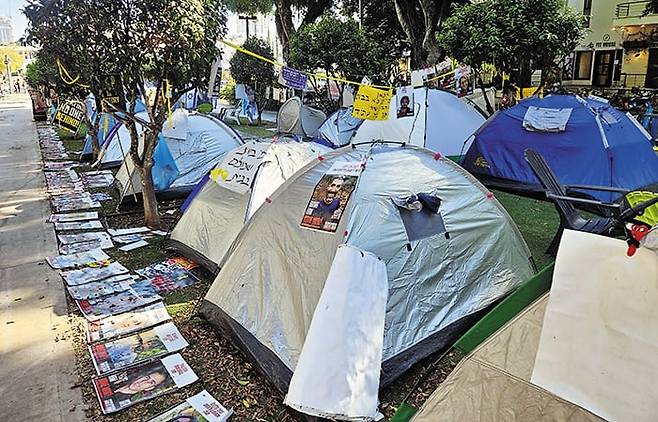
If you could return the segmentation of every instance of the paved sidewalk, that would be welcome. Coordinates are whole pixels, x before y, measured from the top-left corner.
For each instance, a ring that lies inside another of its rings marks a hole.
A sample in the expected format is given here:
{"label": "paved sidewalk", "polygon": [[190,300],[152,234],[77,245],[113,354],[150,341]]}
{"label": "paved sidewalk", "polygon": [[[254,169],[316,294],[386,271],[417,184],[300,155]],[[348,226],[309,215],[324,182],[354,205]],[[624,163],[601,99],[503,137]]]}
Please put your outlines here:
{"label": "paved sidewalk", "polygon": [[44,261],[44,257],[57,254],[55,234],[52,225],[45,222],[49,212],[44,185],[44,176],[41,170],[36,128],[32,120],[29,96],[17,94],[0,100],[0,414],[3,420],[22,421],[81,421],[85,419],[80,388],[73,388],[76,378],[73,352],[70,343],[62,338],[68,328],[65,293],[60,278]]}

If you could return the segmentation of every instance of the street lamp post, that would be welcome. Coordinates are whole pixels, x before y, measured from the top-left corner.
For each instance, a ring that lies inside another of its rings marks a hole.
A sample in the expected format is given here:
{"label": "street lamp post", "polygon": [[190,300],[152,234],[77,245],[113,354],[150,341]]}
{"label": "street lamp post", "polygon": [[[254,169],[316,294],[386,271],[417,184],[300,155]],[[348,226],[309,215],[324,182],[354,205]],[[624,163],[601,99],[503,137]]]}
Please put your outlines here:
{"label": "street lamp post", "polygon": [[10,94],[12,90],[11,77],[11,72],[10,65],[11,61],[10,57],[6,54],[5,53],[4,63],[6,66],[8,85],[8,91]]}
{"label": "street lamp post", "polygon": [[245,20],[246,28],[246,37],[248,40],[249,36],[249,21],[252,20],[257,20],[257,17],[255,16],[250,16],[243,15],[237,17],[241,20]]}

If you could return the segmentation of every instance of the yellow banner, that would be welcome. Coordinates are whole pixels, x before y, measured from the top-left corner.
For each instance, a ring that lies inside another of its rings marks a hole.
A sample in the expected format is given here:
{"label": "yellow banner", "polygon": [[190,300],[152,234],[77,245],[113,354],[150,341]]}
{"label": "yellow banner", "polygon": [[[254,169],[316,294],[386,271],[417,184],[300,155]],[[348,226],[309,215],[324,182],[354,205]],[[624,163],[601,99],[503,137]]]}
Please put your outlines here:
{"label": "yellow banner", "polygon": [[387,120],[388,118],[390,103],[392,95],[392,89],[385,90],[376,88],[368,85],[360,85],[354,101],[352,115],[355,117],[366,120]]}

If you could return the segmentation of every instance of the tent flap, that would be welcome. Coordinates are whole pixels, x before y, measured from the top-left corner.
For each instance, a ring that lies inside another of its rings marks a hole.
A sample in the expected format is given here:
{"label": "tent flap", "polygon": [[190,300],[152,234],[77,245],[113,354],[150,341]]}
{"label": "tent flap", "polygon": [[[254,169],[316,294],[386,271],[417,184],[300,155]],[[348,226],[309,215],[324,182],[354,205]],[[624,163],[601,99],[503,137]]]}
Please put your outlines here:
{"label": "tent flap", "polygon": [[337,250],[323,290],[315,310],[311,324],[285,400],[286,404],[304,413],[339,420],[374,420],[380,417],[377,407],[388,286],[386,265],[373,254],[342,244]]}

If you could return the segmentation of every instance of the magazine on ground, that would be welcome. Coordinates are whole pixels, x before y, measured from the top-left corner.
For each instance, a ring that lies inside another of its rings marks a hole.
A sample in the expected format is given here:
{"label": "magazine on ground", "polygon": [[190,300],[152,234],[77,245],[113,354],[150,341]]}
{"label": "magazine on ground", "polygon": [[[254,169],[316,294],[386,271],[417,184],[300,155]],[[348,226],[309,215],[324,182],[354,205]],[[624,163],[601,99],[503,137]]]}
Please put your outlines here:
{"label": "magazine on ground", "polygon": [[130,288],[131,284],[138,276],[129,274],[121,274],[98,281],[91,282],[76,286],[67,286],[67,290],[73,299],[83,300],[94,299],[112,294],[119,293],[127,290]]}
{"label": "magazine on ground", "polygon": [[86,338],[88,343],[108,340],[130,334],[156,325],[170,320],[171,318],[162,302],[157,303],[135,310],[131,312],[109,317],[98,321],[87,322],[86,327]]}
{"label": "magazine on ground", "polygon": [[86,300],[75,300],[76,304],[85,318],[90,321],[95,321],[112,316],[128,312],[134,309],[143,307],[154,302],[160,301],[162,298],[156,294],[140,294],[130,288],[128,290],[112,295]]}
{"label": "magazine on ground", "polygon": [[92,381],[103,413],[107,414],[117,412],[134,404],[154,398],[188,385],[198,380],[198,378],[192,369],[184,360],[179,353],[154,361],[96,378]]}
{"label": "magazine on ground", "polygon": [[103,249],[113,248],[113,244],[110,237],[107,232],[102,231],[98,232],[91,232],[75,234],[59,234],[58,237],[59,241],[64,245],[89,242],[96,241],[100,242],[100,247]]}
{"label": "magazine on ground", "polygon": [[128,269],[118,262],[107,259],[105,260],[91,262],[87,264],[82,268],[68,271],[61,271],[60,273],[65,282],[69,286],[76,286],[94,281],[101,280],[114,276],[129,273]]}
{"label": "magazine on ground", "polygon": [[60,254],[64,255],[75,254],[100,248],[107,245],[106,243],[99,240],[88,241],[68,244],[59,244],[59,250]]}
{"label": "magazine on ground", "polygon": [[80,212],[74,213],[56,214],[52,214],[49,218],[48,222],[67,222],[89,220],[96,220],[99,218],[97,210],[90,212]]}
{"label": "magazine on ground", "polygon": [[102,229],[103,227],[99,220],[89,220],[91,221],[68,222],[54,222],[55,230],[59,231],[74,230],[83,230]]}
{"label": "magazine on ground", "polygon": [[163,293],[170,292],[184,288],[193,284],[198,280],[185,268],[193,268],[197,265],[189,260],[178,258],[172,258],[162,262],[151,265],[141,269],[136,270],[136,273],[146,278],[159,293]]}
{"label": "magazine on ground", "polygon": [[65,269],[79,267],[97,261],[105,260],[110,258],[102,249],[98,248],[89,251],[77,253],[78,254],[60,255],[46,258],[46,260],[53,269]]}
{"label": "magazine on ground", "polygon": [[189,345],[173,323],[169,322],[129,336],[103,343],[89,345],[89,349],[97,374],[102,375],[146,362],[183,349]]}
{"label": "magazine on ground", "polygon": [[211,395],[205,389],[202,392],[190,397],[177,406],[149,420],[148,422],[170,422],[174,421],[207,422],[225,422],[234,411],[228,410],[222,405]]}

